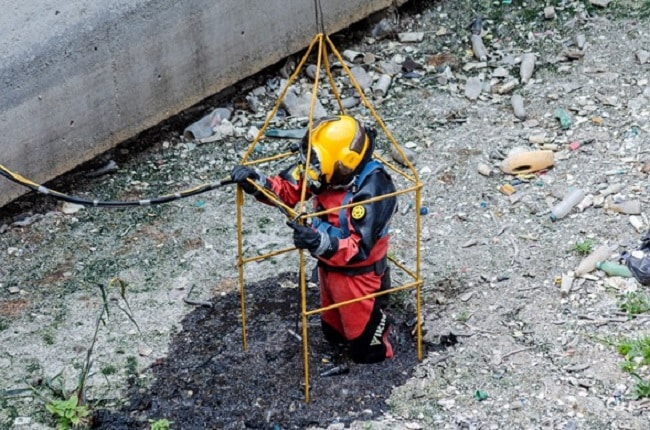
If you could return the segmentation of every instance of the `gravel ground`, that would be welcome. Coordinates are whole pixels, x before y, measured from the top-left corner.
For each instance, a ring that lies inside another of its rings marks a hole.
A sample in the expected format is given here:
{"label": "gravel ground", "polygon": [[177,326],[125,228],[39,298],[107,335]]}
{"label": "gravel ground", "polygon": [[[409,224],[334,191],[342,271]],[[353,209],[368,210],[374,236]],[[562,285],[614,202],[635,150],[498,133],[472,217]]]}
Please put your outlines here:
{"label": "gravel ground", "polygon": [[[428,212],[422,218],[423,327],[427,346],[447,344],[447,348],[427,348],[427,356],[393,386],[376,388],[386,407],[372,409],[366,416],[340,409],[331,411],[332,421],[317,419],[314,428],[398,429],[646,429],[650,415],[648,362],[619,354],[620,343],[650,336],[648,310],[630,316],[631,297],[643,303],[647,290],[633,278],[610,276],[597,269],[566,283],[588,251],[604,244],[611,246],[610,261],[637,246],[647,227],[650,110],[649,1],[570,1],[554,2],[553,14],[542,2],[422,1],[375,17],[331,38],[340,50],[358,50],[369,63],[361,65],[374,81],[396,64],[398,68],[386,96],[369,98],[398,142],[412,151],[423,185],[422,202]],[[0,211],[0,247],[5,263],[0,266],[0,380],[2,384],[0,428],[51,429],[54,422],[42,405],[64,391],[74,390],[103,307],[100,285],[107,286],[109,314],[98,331],[86,396],[94,410],[125,411],[135,392],[155,399],[156,367],[179,349],[169,348],[193,332],[183,319],[203,307],[186,301],[218,302],[237,293],[235,200],[232,188],[222,188],[206,194],[149,208],[82,209],[30,194]],[[276,100],[274,94],[290,62],[268,69],[52,183],[49,187],[86,198],[133,199],[163,194],[224,178],[248,145],[245,136],[251,125],[259,125]],[[268,207],[248,215],[244,227],[246,252],[262,254],[289,243],[282,215]],[[407,263],[415,257],[408,198],[402,196],[392,231],[392,255]],[[220,105],[236,108],[230,122],[221,124],[212,143],[183,138],[183,129]],[[552,150],[554,166],[528,175],[507,175],[499,167],[521,150]],[[246,282],[262,282],[298,266],[292,256],[276,256],[247,268]],[[549,211],[574,186],[594,196],[594,204],[553,222]],[[489,56],[484,63],[472,55],[470,22],[482,15],[482,38]],[[264,138],[258,156],[273,155],[290,144],[291,140]],[[524,84],[519,75],[524,53],[536,54],[533,77]],[[633,216],[612,210],[612,202],[639,200],[641,212]],[[522,96],[527,117],[516,118],[510,101],[514,93]],[[110,174],[87,177],[112,159],[119,167]],[[272,127],[293,128],[303,125],[298,118],[286,117]],[[349,81],[337,69],[335,73],[344,95],[350,95]],[[412,316],[413,295],[400,296],[405,314]],[[348,112],[371,122],[367,109],[356,106]],[[335,108],[331,94],[323,94],[320,101],[328,112]],[[416,33],[422,40],[400,42],[403,33]],[[162,410],[140,420],[171,417]],[[177,422],[171,428],[211,428]],[[380,150],[387,155],[388,141],[380,135]],[[571,123],[564,126],[558,115],[568,113]],[[392,30],[379,32],[382,17]],[[290,419],[269,424],[290,428]],[[122,298],[115,278],[127,287]],[[279,163],[268,163],[268,172],[278,170]],[[226,315],[238,324],[236,312]]]}

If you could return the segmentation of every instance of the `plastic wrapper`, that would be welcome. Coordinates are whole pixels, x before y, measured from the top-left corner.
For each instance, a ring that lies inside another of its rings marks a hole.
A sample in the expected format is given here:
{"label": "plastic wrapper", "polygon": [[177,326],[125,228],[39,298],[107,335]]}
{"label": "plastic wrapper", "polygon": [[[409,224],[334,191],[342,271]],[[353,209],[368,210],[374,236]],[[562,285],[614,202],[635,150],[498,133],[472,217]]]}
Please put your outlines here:
{"label": "plastic wrapper", "polygon": [[631,253],[625,252],[621,255],[621,258],[630,270],[635,278],[643,285],[650,285],[650,229],[642,239],[640,247],[636,250],[632,251]]}

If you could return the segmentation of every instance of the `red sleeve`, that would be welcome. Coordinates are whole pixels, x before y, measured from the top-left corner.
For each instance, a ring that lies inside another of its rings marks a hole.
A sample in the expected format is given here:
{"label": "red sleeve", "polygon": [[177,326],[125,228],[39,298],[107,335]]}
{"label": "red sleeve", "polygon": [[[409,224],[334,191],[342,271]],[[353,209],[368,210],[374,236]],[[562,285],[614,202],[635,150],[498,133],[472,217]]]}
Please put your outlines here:
{"label": "red sleeve", "polygon": [[293,209],[300,200],[301,188],[301,183],[293,183],[278,176],[275,176],[267,178],[268,183],[272,192],[278,196],[281,201],[288,206],[292,207]]}

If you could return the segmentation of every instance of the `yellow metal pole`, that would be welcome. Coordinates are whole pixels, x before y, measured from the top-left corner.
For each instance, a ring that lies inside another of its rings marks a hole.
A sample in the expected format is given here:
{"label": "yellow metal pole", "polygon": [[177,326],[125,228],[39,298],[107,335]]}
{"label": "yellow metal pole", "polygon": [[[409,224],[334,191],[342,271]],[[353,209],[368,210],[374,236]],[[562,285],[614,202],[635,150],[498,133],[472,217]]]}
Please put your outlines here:
{"label": "yellow metal pole", "polygon": [[[420,266],[421,253],[421,187],[418,187],[415,192],[416,239],[416,266],[415,273],[418,280],[421,280],[421,264]],[[416,289],[416,327],[417,349],[417,357],[420,362],[423,358],[422,341],[421,291],[422,282],[418,282]]]}
{"label": "yellow metal pole", "polygon": [[300,269],[299,275],[300,277],[301,299],[301,316],[302,328],[303,350],[303,358],[305,402],[309,402],[310,398],[310,382],[309,365],[308,342],[307,308],[306,291],[306,278],[304,258],[304,252],[301,248],[299,251]]}
{"label": "yellow metal pole", "polygon": [[236,196],[237,214],[238,260],[238,266],[240,290],[240,303],[242,323],[242,339],[244,351],[247,351],[247,338],[246,315],[245,292],[244,267],[243,254],[243,239],[242,216],[242,209],[244,201],[243,191],[241,186],[237,186]]}

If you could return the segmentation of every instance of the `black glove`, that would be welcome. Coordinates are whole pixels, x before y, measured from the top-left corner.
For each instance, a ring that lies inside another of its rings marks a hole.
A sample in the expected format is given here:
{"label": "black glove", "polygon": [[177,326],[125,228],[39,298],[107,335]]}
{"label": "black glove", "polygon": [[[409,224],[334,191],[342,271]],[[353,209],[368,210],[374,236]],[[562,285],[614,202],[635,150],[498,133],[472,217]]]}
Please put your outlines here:
{"label": "black glove", "polygon": [[231,175],[231,180],[239,184],[246,193],[250,194],[254,194],[257,190],[254,186],[247,181],[247,178],[259,183],[263,183],[261,174],[251,167],[240,165],[238,165],[232,168]]}
{"label": "black glove", "polygon": [[294,244],[297,248],[306,249],[314,256],[320,256],[325,258],[329,258],[335,253],[338,248],[338,239],[327,234],[306,226],[293,222],[287,222],[287,225],[293,229],[293,238]]}

